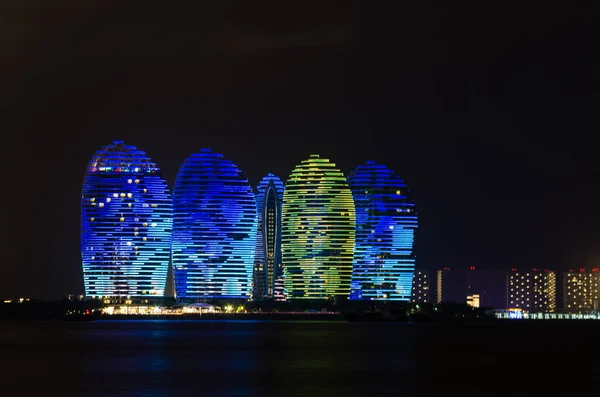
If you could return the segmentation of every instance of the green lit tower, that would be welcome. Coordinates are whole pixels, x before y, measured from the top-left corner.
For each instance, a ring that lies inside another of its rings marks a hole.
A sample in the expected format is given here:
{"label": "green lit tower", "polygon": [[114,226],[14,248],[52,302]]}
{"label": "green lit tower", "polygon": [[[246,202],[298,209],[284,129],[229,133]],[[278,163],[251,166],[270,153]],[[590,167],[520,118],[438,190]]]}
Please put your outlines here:
{"label": "green lit tower", "polygon": [[326,299],[335,296],[349,296],[353,261],[355,234],[355,209],[352,194],[344,175],[333,163],[316,155],[311,155],[309,159],[301,162],[293,171],[286,183],[282,207],[282,259],[284,271],[284,284],[287,297],[291,299]]}

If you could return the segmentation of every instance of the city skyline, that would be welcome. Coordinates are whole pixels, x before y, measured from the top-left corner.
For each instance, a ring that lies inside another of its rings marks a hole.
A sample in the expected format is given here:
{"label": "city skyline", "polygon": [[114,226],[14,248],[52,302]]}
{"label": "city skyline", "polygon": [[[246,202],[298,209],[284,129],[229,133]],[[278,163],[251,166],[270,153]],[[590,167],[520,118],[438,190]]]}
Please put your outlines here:
{"label": "city skyline", "polygon": [[[78,241],[80,183],[91,153],[116,138],[142,146],[161,167],[169,188],[173,188],[178,168],[190,152],[206,146],[235,160],[254,187],[266,173],[287,177],[296,163],[315,151],[334,160],[345,175],[370,158],[398,172],[413,191],[420,215],[420,238],[414,245],[421,267],[474,265],[480,267],[546,267],[561,272],[573,267],[598,267],[600,210],[595,200],[600,189],[595,182],[599,169],[591,139],[599,128],[594,104],[599,96],[594,48],[596,4],[511,5],[491,3],[440,5],[401,2],[373,3],[352,1],[336,4],[298,4],[289,12],[283,3],[254,4],[236,3],[230,7],[199,3],[177,9],[148,4],[133,24],[134,5],[95,7],[72,3],[73,11],[56,6],[41,22],[36,7],[11,9],[0,43],[4,55],[0,109],[3,136],[5,184],[13,193],[0,195],[0,292],[57,298],[67,291],[82,291]],[[511,244],[501,244],[509,235]]]}
{"label": "city skyline", "polygon": [[[84,182],[84,196],[82,196],[82,203],[87,202],[91,199],[84,199],[85,195],[86,186],[90,184],[87,182],[88,174],[92,171],[91,175],[93,176],[99,171],[108,171],[110,167],[107,167],[108,163],[108,158],[111,157],[106,155],[110,150],[114,151],[116,146],[116,153],[120,150],[129,150],[133,151],[134,155],[140,157],[140,167],[145,167],[140,169],[140,173],[147,172],[160,176],[162,173],[151,161],[150,159],[144,158],[145,154],[143,151],[139,150],[134,146],[124,144],[124,141],[119,140],[115,140],[112,146],[105,146],[102,150],[97,152],[95,156],[90,163],[88,167],[88,171],[86,174],[86,179]],[[267,193],[272,196],[278,189],[274,189],[273,182],[283,185],[282,181],[271,173],[269,173],[267,177],[263,177],[262,181],[257,185],[256,189],[250,188],[250,189],[255,195],[255,202],[257,205],[257,213],[259,213],[258,197],[261,195],[261,184],[265,184],[265,180],[272,190],[272,194],[271,195],[267,189]],[[150,295],[161,296],[164,292],[164,291],[170,289],[167,285],[166,288],[155,288],[147,289],[143,292],[139,294],[135,292],[118,292],[113,295],[117,296],[139,296]],[[349,172],[347,179],[349,186],[352,179],[361,168],[362,167],[371,168],[369,167],[381,168],[378,172],[385,171],[385,173],[392,175],[391,171],[387,170],[385,166],[377,165],[374,161],[370,160],[363,165],[360,165],[356,168]],[[85,270],[87,265],[85,264],[90,261],[84,259],[83,263],[84,271],[84,280],[85,292],[89,297],[109,295],[104,293],[99,293],[91,291],[89,287],[89,271]],[[82,245],[83,243],[83,236],[90,233],[86,230],[90,228],[89,227],[90,219],[97,220],[93,216],[91,218],[82,212]],[[176,271],[174,266],[172,272],[166,272],[163,263],[161,270],[157,270],[160,274],[160,280],[161,280],[158,284],[154,283],[153,285],[166,285],[161,281],[167,278],[167,273],[172,274]],[[243,287],[247,290],[251,290],[256,278],[256,269],[254,269],[253,273],[250,277],[250,288],[245,282],[246,287]],[[265,276],[270,280],[272,289],[270,295],[267,297],[273,297],[273,291],[275,284],[276,279],[271,277],[268,270]],[[118,202],[117,198],[124,198],[120,196],[122,196],[126,199],[131,197],[132,193],[117,193],[114,202]],[[257,227],[256,239],[256,251],[254,252],[259,252],[259,248],[258,239],[262,238],[261,235]],[[408,285],[408,289],[404,288],[408,291],[410,290],[412,282],[412,273],[403,285]],[[220,296],[218,294],[214,296],[209,294],[210,295],[198,296],[192,296],[195,298],[212,298]],[[412,296],[410,293],[405,293],[403,298],[399,300],[410,300]],[[402,180],[398,179],[400,185],[405,192],[407,192],[406,186]],[[144,275],[149,275],[150,273],[143,271],[143,268],[139,268],[141,277],[144,278]],[[199,153],[206,154],[211,153],[211,149],[202,149]],[[354,201],[358,200],[360,203],[360,193],[357,197],[356,190],[353,194],[354,198]],[[168,195],[168,187],[166,182],[162,180],[163,186]],[[353,265],[353,269],[357,269],[356,262],[357,264],[357,258],[355,254]],[[133,163],[130,162],[127,166],[132,166],[131,170],[125,170],[128,172],[134,172]],[[247,294],[238,295],[237,297],[243,297],[252,296],[252,292]],[[109,196],[106,203],[97,204],[103,206],[109,204],[111,199]],[[512,266],[505,265],[503,270],[508,270],[508,268],[515,270]],[[278,193],[278,200],[280,206],[281,202],[282,195]],[[279,279],[280,287],[281,290],[283,287],[283,279]],[[423,270],[427,271],[428,270],[422,267],[417,267],[416,270]],[[317,155],[313,155],[310,157],[318,159],[320,157]],[[133,179],[127,180],[128,185],[132,183]],[[498,270],[503,271],[502,269],[494,268],[489,269],[492,270]],[[271,201],[272,199],[267,200],[267,196],[263,197],[264,200]],[[138,253],[143,253],[145,249],[141,249]],[[255,259],[254,263],[255,267],[258,263]],[[135,181],[136,185],[140,182],[136,179]],[[175,284],[174,288],[176,289],[172,292],[176,292],[177,288]],[[351,299],[358,299],[357,297],[352,298],[352,295],[350,295]],[[216,157],[222,157],[222,155],[217,154]],[[365,188],[359,186],[358,190]],[[292,171],[290,178],[293,174],[296,171]],[[534,266],[533,271],[538,271]],[[124,217],[120,217],[121,221],[123,221]],[[357,230],[360,229],[357,222]],[[274,240],[273,240],[268,244],[273,244]],[[469,267],[474,269],[475,267],[471,265]],[[566,295],[566,283],[564,289]],[[258,227],[259,222],[257,217],[257,225]],[[124,184],[126,180],[125,178],[122,182]],[[181,294],[181,296],[184,297],[185,293]],[[256,295],[251,298],[256,299]],[[462,299],[457,299],[454,301],[459,301]],[[395,194],[398,194],[398,191],[395,191]],[[82,211],[84,210],[84,206],[82,206]],[[413,264],[413,267],[410,269],[415,269]],[[580,268],[582,272],[584,268]],[[92,284],[96,284],[95,280]],[[380,297],[374,299],[382,299]],[[553,304],[555,308],[557,304]],[[261,247],[265,244],[260,244]],[[274,203],[269,204],[272,206]],[[414,206],[412,203],[409,205]],[[359,299],[366,299],[364,298],[358,298]],[[117,163],[119,160],[117,157]],[[103,166],[99,166],[100,163]],[[135,171],[137,173],[137,167]],[[382,183],[380,181],[376,183]],[[111,195],[115,195],[112,192]],[[97,203],[91,203],[94,205]],[[465,266],[459,266],[460,268]],[[228,297],[225,294],[224,297]],[[497,305],[493,306],[497,308]],[[373,298],[366,298],[367,299],[371,299]],[[103,156],[106,158],[101,158]],[[484,296],[484,301],[486,300]],[[185,163],[188,159],[183,163]],[[374,169],[370,171],[374,171]],[[129,206],[131,207],[131,203]],[[130,248],[134,248],[133,246]],[[135,249],[137,250],[137,246]],[[413,263],[414,265],[414,258]],[[82,247],[83,250],[83,244]]]}
{"label": "city skyline", "polygon": [[[288,298],[329,298],[343,295],[349,299],[423,301],[431,299],[431,276],[416,266],[412,249],[418,216],[406,184],[385,166],[371,161],[357,167],[346,177],[327,159],[312,155],[297,166],[285,182],[292,190],[287,192],[283,180],[270,173],[253,189],[235,164],[209,149],[190,155],[180,167],[172,200],[160,170],[141,149],[118,140],[96,152],[86,169],[81,198],[81,244],[85,291],[87,297],[160,297],[165,295],[168,261],[172,251],[176,296],[183,299],[238,298],[258,300],[266,298],[284,299],[284,289],[289,288]],[[515,268],[506,272],[470,267],[437,270],[436,302],[474,302],[485,307],[513,307],[554,312],[557,307],[557,280],[555,271],[524,270],[520,280]],[[597,280],[597,267],[587,276],[581,267],[578,274],[565,273],[563,289],[565,310],[590,310],[597,305],[597,284],[581,280]],[[344,272],[343,249],[351,241],[351,281]],[[346,217],[355,232],[344,237]],[[288,270],[284,265],[281,251],[287,251]],[[286,236],[282,250],[281,234]],[[275,294],[276,283],[281,289]]]}
{"label": "city skyline", "polygon": [[165,297],[168,264],[171,259],[175,296],[180,299],[214,299],[221,298],[254,299],[325,299],[343,297],[358,300],[410,300],[412,281],[415,266],[413,246],[417,217],[408,187],[392,171],[371,161],[359,166],[347,177],[330,161],[314,154],[299,164],[284,182],[270,173],[253,189],[238,167],[222,155],[205,148],[187,158],[180,166],[172,196],[160,175],[160,171],[142,151],[121,141],[115,141],[96,153],[89,165],[83,182],[81,244],[86,297],[94,298]]}

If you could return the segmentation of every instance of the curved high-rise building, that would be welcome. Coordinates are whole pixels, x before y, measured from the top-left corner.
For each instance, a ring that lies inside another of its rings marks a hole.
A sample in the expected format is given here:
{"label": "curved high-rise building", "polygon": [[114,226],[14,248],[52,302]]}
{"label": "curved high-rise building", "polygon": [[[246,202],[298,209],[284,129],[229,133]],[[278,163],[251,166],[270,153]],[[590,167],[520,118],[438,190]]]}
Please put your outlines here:
{"label": "curved high-rise building", "polygon": [[355,232],[355,210],[352,195],[342,172],[333,163],[312,154],[309,159],[301,162],[293,171],[286,183],[282,208],[282,259],[284,270],[284,284],[288,298],[321,299],[330,298],[334,296],[348,296],[350,291]]}
{"label": "curved high-rise building", "polygon": [[194,154],[187,158],[179,169],[173,193],[173,220],[172,257],[176,297],[181,298],[246,298],[250,297],[256,240],[257,216],[255,197],[247,179],[243,177],[237,166],[219,154],[203,149],[200,153]]}
{"label": "curved high-rise building", "polygon": [[82,259],[85,293],[89,297],[119,297],[164,296],[165,287],[169,264],[172,221],[172,202],[167,185],[156,165],[141,151],[120,141],[115,142],[96,152],[87,169],[84,180],[81,202],[81,239]]}
{"label": "curved high-rise building", "polygon": [[415,257],[413,248],[415,231],[417,227],[417,215],[406,184],[388,168],[371,161],[359,167],[349,175],[349,184],[353,194],[356,211],[356,245],[351,290],[351,299],[380,300],[410,300],[415,261]]}
{"label": "curved high-rise building", "polygon": [[273,298],[275,293],[276,280],[282,276],[281,255],[281,208],[284,191],[284,184],[278,177],[272,174],[268,174],[260,182],[257,187],[256,199],[258,218],[257,236],[252,295],[254,299]]}

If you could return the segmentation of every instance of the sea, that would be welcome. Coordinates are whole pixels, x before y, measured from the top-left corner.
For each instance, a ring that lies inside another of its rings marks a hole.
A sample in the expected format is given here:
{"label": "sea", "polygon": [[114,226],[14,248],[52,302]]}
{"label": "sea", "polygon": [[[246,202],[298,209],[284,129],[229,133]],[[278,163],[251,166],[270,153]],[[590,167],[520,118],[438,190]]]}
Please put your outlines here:
{"label": "sea", "polygon": [[88,396],[92,397],[127,396],[136,397],[195,396],[368,396],[600,396],[600,326],[584,322],[541,321],[527,324],[516,320],[488,324],[382,323],[350,323],[342,321],[124,321],[67,322],[0,322],[0,397]]}

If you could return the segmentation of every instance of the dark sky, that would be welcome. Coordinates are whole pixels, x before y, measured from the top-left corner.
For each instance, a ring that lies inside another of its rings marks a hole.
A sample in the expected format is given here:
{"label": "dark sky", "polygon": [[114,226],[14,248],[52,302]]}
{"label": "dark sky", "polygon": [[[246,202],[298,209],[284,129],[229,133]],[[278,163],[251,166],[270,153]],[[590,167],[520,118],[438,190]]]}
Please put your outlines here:
{"label": "dark sky", "polygon": [[26,295],[49,298],[83,290],[79,254],[79,205],[81,185],[87,163],[97,149],[119,138],[144,150],[158,163],[172,187],[180,162],[203,147],[209,147],[237,163],[254,185],[268,171],[286,178],[296,164],[313,152],[330,158],[346,172],[370,158],[393,168],[412,188],[420,215],[416,265],[430,269],[446,266],[569,268],[600,265],[599,128],[598,2],[521,2],[337,1],[227,1],[171,3],[121,1],[7,0],[0,4],[0,129],[2,137],[0,296]]}

